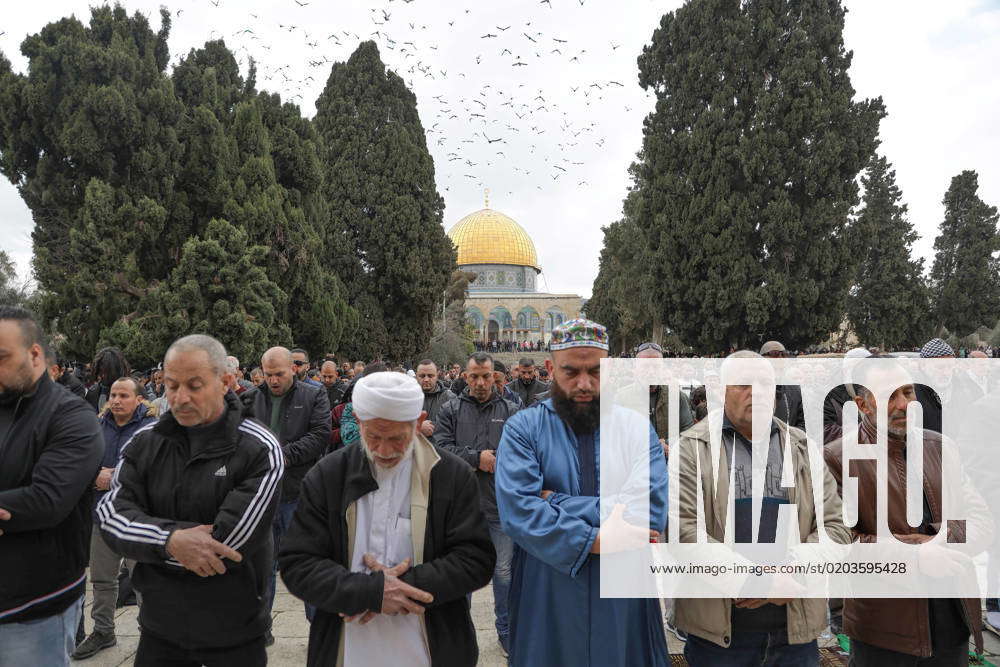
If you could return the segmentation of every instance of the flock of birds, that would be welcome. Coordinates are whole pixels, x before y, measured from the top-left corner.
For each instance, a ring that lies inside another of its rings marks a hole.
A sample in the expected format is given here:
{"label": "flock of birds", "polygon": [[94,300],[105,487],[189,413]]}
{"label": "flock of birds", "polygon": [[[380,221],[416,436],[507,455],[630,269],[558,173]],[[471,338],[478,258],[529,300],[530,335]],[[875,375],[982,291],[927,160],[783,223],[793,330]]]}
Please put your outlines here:
{"label": "flock of birds", "polygon": [[[334,31],[316,31],[319,16],[329,19],[332,8],[315,0],[284,0],[288,4],[280,22],[248,10],[246,24],[227,34],[212,30],[208,39],[225,38],[245,69],[251,57],[257,64],[258,88],[280,92],[285,100],[300,104],[306,114],[325,84],[332,63],[345,60],[361,41],[375,40],[387,66],[401,76],[417,97],[421,118],[435,162],[439,188],[447,192],[460,178],[482,190],[499,169],[525,177],[536,189],[561,180],[588,186],[585,176],[573,176],[585,162],[581,152],[601,151],[608,140],[594,113],[620,104],[626,113],[633,110],[618,94],[627,82],[592,78],[595,63],[615,55],[621,44],[610,41],[581,48],[570,34],[547,33],[528,21],[483,24],[470,9],[459,9],[456,16],[439,20],[413,0],[385,0],[385,6],[368,7],[368,26],[343,25]],[[558,58],[558,72],[570,68],[571,76],[558,76],[559,84],[538,88],[536,77],[554,69]],[[538,11],[554,11],[553,2],[583,6],[587,0],[540,0]],[[302,41],[296,52],[305,54],[304,63],[290,59],[289,36]],[[220,8],[236,0],[190,0],[194,3]],[[183,18],[183,8],[175,11],[177,20]],[[572,16],[558,24],[571,26]]]}

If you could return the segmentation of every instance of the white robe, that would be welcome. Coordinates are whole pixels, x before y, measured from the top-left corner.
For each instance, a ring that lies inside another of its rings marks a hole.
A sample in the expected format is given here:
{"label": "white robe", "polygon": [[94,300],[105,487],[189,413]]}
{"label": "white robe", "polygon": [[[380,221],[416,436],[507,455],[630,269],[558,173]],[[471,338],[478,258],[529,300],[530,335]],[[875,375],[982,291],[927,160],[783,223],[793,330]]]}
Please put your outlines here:
{"label": "white robe", "polygon": [[[410,483],[413,460],[411,447],[407,456],[395,466],[388,469],[372,464],[378,489],[357,500],[356,527],[351,572],[371,572],[364,565],[363,558],[366,553],[373,554],[377,561],[388,567],[394,566],[406,559],[414,556],[410,517]],[[398,667],[402,664],[431,667],[430,655],[420,617],[412,614],[391,616],[378,614],[364,626],[357,621],[345,624],[344,662],[346,667]]]}

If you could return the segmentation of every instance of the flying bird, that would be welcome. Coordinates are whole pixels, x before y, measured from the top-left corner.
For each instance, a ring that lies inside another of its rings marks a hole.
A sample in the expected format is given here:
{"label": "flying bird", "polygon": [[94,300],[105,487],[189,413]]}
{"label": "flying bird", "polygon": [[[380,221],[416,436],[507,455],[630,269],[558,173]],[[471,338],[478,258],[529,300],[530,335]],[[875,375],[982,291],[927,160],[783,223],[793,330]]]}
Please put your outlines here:
{"label": "flying bird", "polygon": [[504,27],[496,26],[496,30],[497,29],[502,32],[505,31],[511,27],[509,24],[508,26]]}
{"label": "flying bird", "polygon": [[494,38],[495,38],[498,36],[495,34],[488,33],[488,34],[481,36],[481,39]]}
{"label": "flying bird", "polygon": [[532,42],[536,42],[536,40],[532,37],[526,33],[522,33],[526,38]]}

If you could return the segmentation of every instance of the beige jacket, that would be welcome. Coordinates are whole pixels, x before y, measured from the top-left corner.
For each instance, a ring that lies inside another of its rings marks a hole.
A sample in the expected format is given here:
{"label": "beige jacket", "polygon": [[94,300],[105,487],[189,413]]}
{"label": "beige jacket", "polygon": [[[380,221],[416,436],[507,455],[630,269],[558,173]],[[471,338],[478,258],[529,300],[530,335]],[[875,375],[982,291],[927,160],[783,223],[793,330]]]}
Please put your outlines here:
{"label": "beige jacket", "polygon": [[[721,458],[727,456],[723,447],[720,452],[720,471],[717,489],[719,504],[710,490],[715,488],[710,462],[709,421],[707,417],[680,435],[680,444],[674,450],[678,454],[681,474],[679,491],[680,513],[679,531],[681,542],[694,542],[696,537],[697,504],[697,488],[693,474],[684,474],[695,469],[695,454],[699,457],[701,483],[704,491],[702,512],[710,539],[722,541],[724,533],[729,494],[728,464]],[[730,644],[732,635],[731,616],[733,598],[679,598],[674,601],[671,623],[677,628],[727,648]],[[776,419],[783,447],[787,435],[791,440],[795,485],[788,493],[788,501],[797,505],[799,533],[806,542],[818,542],[818,529],[813,502],[797,502],[801,494],[806,500],[813,497],[813,487],[810,474],[805,433]],[[788,644],[804,644],[816,639],[827,625],[827,600],[823,598],[798,598],[787,604]],[[849,545],[852,535],[842,522],[841,501],[835,479],[824,466],[823,500],[825,529],[835,542]],[[823,465],[821,452],[817,464]]]}

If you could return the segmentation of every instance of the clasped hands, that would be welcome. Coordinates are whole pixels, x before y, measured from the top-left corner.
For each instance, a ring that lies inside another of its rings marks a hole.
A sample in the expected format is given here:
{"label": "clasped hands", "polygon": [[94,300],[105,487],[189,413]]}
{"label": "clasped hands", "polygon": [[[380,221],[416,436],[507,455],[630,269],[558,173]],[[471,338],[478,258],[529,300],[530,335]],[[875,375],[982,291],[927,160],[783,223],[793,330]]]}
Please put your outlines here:
{"label": "clasped hands", "polygon": [[340,615],[344,622],[352,622],[357,620],[361,625],[368,623],[379,613],[392,616],[400,614],[425,614],[424,604],[431,604],[434,599],[432,594],[407,584],[399,579],[410,567],[410,558],[405,559],[397,565],[392,567],[387,567],[379,562],[372,554],[365,554],[363,560],[366,567],[373,572],[382,572],[384,578],[382,603],[380,612],[368,610],[361,613],[350,615],[342,613]]}

